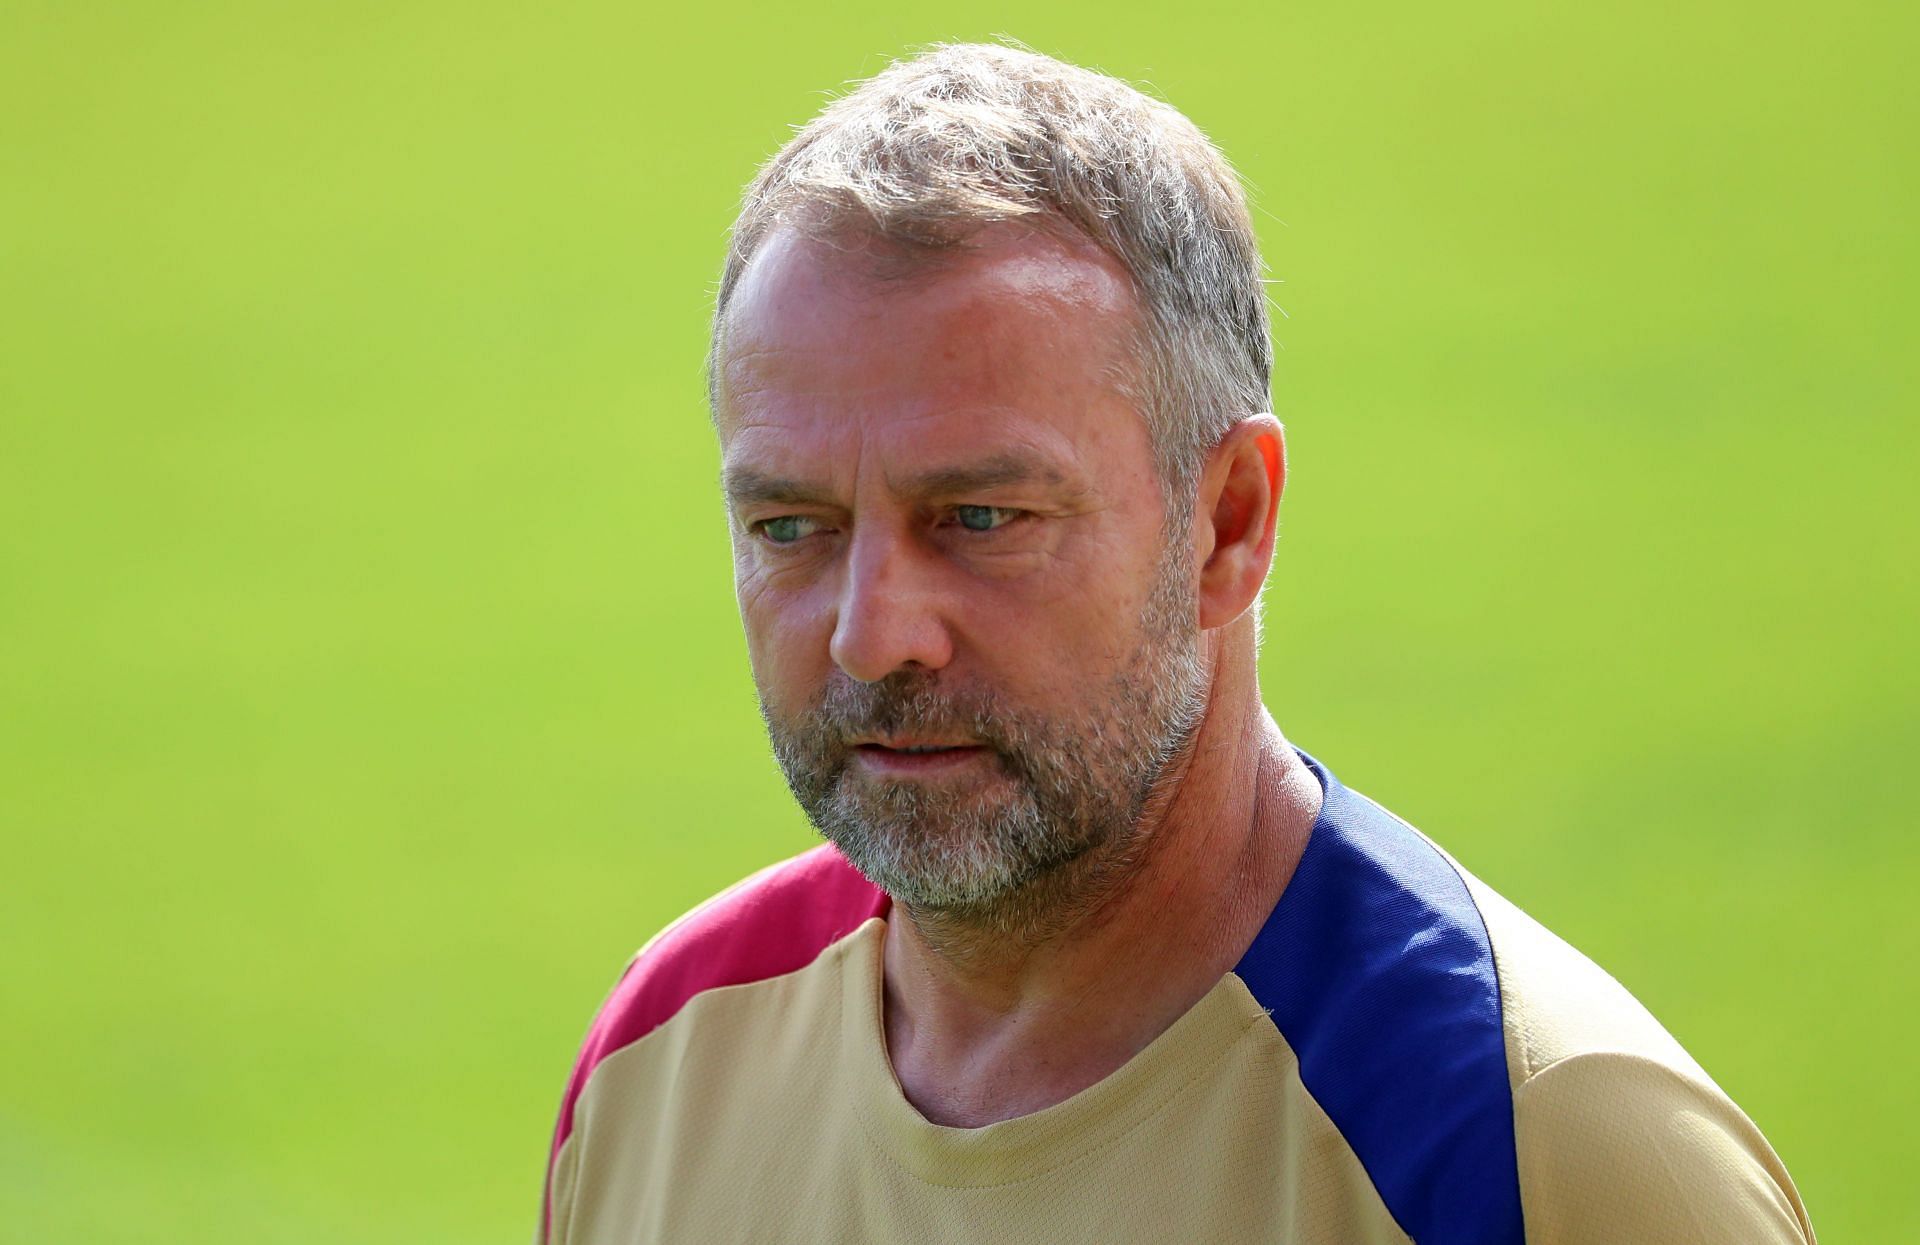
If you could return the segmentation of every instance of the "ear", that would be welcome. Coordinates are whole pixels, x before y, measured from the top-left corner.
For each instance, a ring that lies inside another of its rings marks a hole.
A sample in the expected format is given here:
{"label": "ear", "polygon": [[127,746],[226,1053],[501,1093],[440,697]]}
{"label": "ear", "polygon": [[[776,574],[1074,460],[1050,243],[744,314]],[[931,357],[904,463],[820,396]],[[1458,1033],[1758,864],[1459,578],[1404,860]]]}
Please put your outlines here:
{"label": "ear", "polygon": [[1286,475],[1285,445],[1282,425],[1271,413],[1261,413],[1236,423],[1210,454],[1202,470],[1196,502],[1196,521],[1203,556],[1198,587],[1198,611],[1201,628],[1211,629],[1229,625],[1257,601],[1272,561],[1278,510]]}

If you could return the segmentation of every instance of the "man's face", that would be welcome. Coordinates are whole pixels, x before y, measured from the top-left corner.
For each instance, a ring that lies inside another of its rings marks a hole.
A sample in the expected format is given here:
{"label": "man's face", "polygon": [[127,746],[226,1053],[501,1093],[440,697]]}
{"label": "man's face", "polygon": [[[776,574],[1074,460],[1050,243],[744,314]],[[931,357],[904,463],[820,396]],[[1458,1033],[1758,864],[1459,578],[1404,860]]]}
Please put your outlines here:
{"label": "man's face", "polygon": [[1096,849],[1128,847],[1142,804],[1197,722],[1204,698],[1187,524],[1171,543],[1147,427],[1119,388],[1136,307],[1124,272],[1099,250],[1009,224],[984,229],[968,250],[883,276],[872,253],[779,231],[767,241],[738,286],[724,328],[717,417],[734,535],[736,586],[758,690],[777,758],[809,818],[870,878],[911,908],[989,911],[1027,883]]}

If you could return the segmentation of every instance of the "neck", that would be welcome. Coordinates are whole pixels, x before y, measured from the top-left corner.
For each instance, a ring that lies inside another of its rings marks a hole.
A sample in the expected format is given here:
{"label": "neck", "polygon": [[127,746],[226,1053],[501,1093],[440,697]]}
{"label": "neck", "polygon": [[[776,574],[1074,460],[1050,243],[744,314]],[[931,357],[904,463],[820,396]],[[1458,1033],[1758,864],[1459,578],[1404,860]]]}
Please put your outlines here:
{"label": "neck", "polygon": [[894,1069],[910,1101],[933,1122],[973,1127],[1038,1110],[1069,1097],[1116,1070],[1198,1002],[1243,955],[1292,875],[1318,809],[1320,789],[1266,712],[1258,695],[1250,618],[1220,634],[1205,716],[1124,843],[1079,860],[1035,882],[1007,908],[990,913],[912,912],[889,924],[885,952],[885,1028]]}

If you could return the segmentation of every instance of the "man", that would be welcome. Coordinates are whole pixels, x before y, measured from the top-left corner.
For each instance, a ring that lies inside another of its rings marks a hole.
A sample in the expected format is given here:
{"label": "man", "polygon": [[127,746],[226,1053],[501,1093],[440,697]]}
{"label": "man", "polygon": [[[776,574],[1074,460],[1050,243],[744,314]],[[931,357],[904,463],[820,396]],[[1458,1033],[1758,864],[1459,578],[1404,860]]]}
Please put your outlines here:
{"label": "man", "polygon": [[1256,676],[1257,612],[1286,471],[1282,426],[1267,412],[1270,353],[1259,259],[1238,181],[1190,121],[1120,83],[1018,49],[956,46],[895,66],[828,108],[764,168],[746,195],[718,295],[711,374],[741,613],[772,747],[799,802],[830,843],[739,883],[644,947],[596,1020],[568,1088],[554,1142],[542,1231],[548,1241],[1772,1242],[1813,1239],[1791,1179],[1752,1124],[1624,990],[1397,820],[1288,745],[1262,704]]}

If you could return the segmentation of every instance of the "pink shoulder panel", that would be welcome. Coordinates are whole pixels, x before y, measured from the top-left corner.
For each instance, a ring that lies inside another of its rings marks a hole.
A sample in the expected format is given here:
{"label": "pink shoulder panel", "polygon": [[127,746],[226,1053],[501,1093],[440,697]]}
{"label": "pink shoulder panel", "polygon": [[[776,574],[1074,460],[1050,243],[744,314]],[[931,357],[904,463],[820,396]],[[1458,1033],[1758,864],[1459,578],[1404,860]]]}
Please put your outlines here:
{"label": "pink shoulder panel", "polygon": [[643,1038],[673,1017],[695,996],[710,989],[756,982],[796,971],[813,962],[825,949],[889,907],[888,896],[858,873],[832,845],[823,845],[756,875],[698,908],[662,933],[630,966],[591,1026],[567,1087],[551,1150],[555,1156],[572,1131],[575,1104],[588,1078],[602,1059]]}

